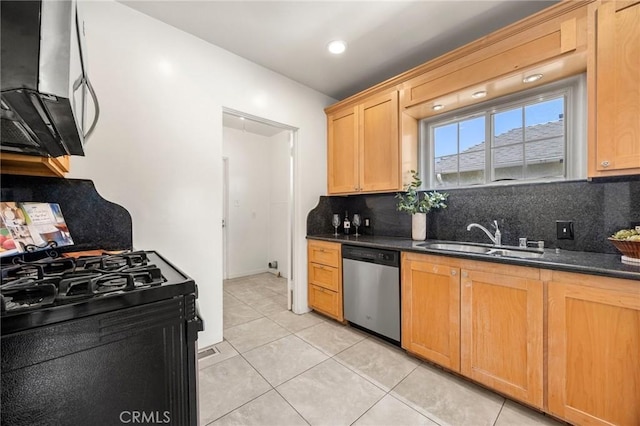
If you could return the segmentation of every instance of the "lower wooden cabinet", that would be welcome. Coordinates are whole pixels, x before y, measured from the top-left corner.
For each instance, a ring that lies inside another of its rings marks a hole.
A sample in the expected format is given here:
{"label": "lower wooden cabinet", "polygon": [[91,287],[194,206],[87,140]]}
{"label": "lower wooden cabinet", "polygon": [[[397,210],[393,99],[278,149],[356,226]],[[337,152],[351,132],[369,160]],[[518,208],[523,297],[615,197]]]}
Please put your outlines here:
{"label": "lower wooden cabinet", "polygon": [[341,244],[315,240],[308,240],[308,303],[310,308],[330,317],[342,322],[344,320],[343,311],[342,272]]}
{"label": "lower wooden cabinet", "polygon": [[[510,265],[410,252],[402,252],[402,347],[409,352],[463,375],[496,391],[577,425],[609,425],[640,426],[640,282],[636,281]],[[339,243],[310,240],[308,245],[309,261],[309,304],[312,309],[343,322],[341,247]]]}
{"label": "lower wooden cabinet", "polygon": [[313,309],[339,321],[343,321],[342,306],[343,301],[340,293],[328,290],[322,287],[310,284],[308,290],[308,296],[309,306]]}
{"label": "lower wooden cabinet", "polygon": [[530,405],[542,408],[544,388],[543,377],[543,313],[544,295],[538,269],[521,267],[438,256],[409,253],[402,253],[402,345],[406,350]]}
{"label": "lower wooden cabinet", "polygon": [[490,272],[461,269],[461,373],[467,377],[535,407],[543,408],[543,283],[535,277],[540,274],[537,269],[521,268],[493,264],[494,272]]}
{"label": "lower wooden cabinet", "polygon": [[402,302],[401,306],[402,316],[402,348],[454,371],[460,371],[460,272],[459,268],[438,262],[438,257],[404,252],[402,256],[402,282],[401,286]]}
{"label": "lower wooden cabinet", "polygon": [[550,412],[573,423],[583,425],[616,425],[635,426],[640,425],[640,282],[568,273],[554,272],[552,280],[548,285],[548,404]]}

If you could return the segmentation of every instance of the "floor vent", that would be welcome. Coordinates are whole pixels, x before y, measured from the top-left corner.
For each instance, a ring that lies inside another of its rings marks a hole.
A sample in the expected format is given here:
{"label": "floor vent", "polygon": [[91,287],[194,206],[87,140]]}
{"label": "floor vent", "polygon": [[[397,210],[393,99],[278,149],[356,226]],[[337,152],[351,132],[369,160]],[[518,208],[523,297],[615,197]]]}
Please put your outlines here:
{"label": "floor vent", "polygon": [[214,356],[220,354],[220,351],[214,346],[211,347],[206,349],[198,353],[198,360],[211,356]]}

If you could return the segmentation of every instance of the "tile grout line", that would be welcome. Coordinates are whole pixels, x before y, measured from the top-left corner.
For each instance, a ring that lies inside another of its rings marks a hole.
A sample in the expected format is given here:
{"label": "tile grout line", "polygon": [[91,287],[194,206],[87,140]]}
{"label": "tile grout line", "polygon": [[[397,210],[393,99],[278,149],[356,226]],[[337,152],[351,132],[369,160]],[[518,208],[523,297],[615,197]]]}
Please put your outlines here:
{"label": "tile grout line", "polygon": [[493,423],[492,426],[496,426],[497,423],[503,410],[507,400],[506,398],[503,398],[503,402],[497,415],[496,418]]}

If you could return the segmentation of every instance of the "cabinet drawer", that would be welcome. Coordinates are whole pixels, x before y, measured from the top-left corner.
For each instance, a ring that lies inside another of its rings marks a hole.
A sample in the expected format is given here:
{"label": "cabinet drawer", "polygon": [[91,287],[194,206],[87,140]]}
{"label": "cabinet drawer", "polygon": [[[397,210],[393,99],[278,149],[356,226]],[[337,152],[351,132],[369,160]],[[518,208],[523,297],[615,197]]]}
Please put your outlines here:
{"label": "cabinet drawer", "polygon": [[314,263],[309,263],[309,283],[325,288],[332,291],[340,291],[340,273],[338,268],[331,267]]}
{"label": "cabinet drawer", "polygon": [[339,244],[319,241],[309,241],[308,246],[308,262],[339,268],[341,261],[341,245]]}
{"label": "cabinet drawer", "polygon": [[339,293],[325,289],[316,285],[310,284],[308,289],[309,293],[308,295],[309,305],[312,309],[316,310],[330,316],[340,321],[343,321],[342,308],[342,301],[339,296]]}

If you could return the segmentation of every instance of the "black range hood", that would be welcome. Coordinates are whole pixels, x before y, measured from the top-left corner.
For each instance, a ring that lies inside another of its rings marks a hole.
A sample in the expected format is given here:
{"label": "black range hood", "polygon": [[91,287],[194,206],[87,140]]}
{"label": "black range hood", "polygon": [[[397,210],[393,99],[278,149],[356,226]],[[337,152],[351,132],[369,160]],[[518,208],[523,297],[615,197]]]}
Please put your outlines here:
{"label": "black range hood", "polygon": [[[83,37],[77,14],[76,5],[74,1],[10,1],[2,0],[0,4],[1,24],[1,72],[0,147],[3,152],[8,152],[41,156],[84,155],[83,145],[95,126],[99,113],[97,100],[87,76],[83,52]],[[91,95],[95,109],[94,121],[85,134],[85,115],[87,95]]]}

